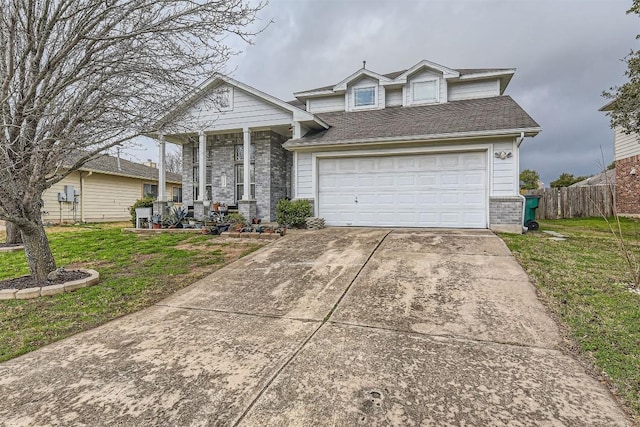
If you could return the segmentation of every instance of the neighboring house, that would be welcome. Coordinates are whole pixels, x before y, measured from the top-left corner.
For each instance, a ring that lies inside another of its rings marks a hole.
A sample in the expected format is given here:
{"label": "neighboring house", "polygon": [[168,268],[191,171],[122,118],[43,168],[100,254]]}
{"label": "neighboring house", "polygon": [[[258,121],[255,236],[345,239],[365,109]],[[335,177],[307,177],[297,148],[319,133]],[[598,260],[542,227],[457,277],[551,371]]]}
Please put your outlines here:
{"label": "neighboring house", "polygon": [[[623,215],[640,215],[640,141],[637,134],[627,134],[619,127],[614,128],[614,153],[616,182],[615,193],[615,201],[618,214]],[[613,100],[598,110],[606,112],[612,110],[615,100]]]}
{"label": "neighboring house", "polygon": [[[158,197],[158,169],[107,155],[103,155],[88,162],[78,170],[74,171],[46,191],[43,196],[44,206],[43,220],[48,223],[125,221],[130,219],[129,207],[146,194]],[[173,173],[166,173],[165,200],[170,200],[178,203],[182,202],[181,185],[181,176]]]}
{"label": "neighboring house", "polygon": [[611,185],[615,186],[616,182],[616,169],[611,169],[578,182],[571,185],[568,187],[600,186],[598,185]]}
{"label": "neighboring house", "polygon": [[523,199],[519,194],[519,147],[525,137],[534,137],[541,128],[513,99],[503,94],[514,73],[515,69],[453,69],[424,60],[405,70],[382,75],[363,67],[337,84],[295,93],[296,100],[288,103],[226,76],[217,74],[157,123],[159,131],[150,135],[160,141],[161,158],[166,140],[183,146],[183,195],[185,204],[193,204],[196,217],[202,215],[212,200],[237,206],[245,216],[274,221],[277,201],[284,197],[309,200],[313,205],[315,215],[325,218],[328,225],[339,226],[442,227],[481,228],[521,232]]}

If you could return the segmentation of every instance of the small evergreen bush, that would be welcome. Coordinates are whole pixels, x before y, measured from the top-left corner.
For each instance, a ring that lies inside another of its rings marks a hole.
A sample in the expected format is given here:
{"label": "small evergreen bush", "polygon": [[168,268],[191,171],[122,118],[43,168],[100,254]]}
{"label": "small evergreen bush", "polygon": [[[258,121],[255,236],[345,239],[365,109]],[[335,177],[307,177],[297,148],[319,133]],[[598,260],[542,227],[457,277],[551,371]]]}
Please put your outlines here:
{"label": "small evergreen bush", "polygon": [[129,209],[131,217],[131,221],[134,227],[136,226],[136,208],[149,207],[153,207],[153,203],[155,199],[151,196],[146,196],[142,198],[137,200]]}
{"label": "small evergreen bush", "polygon": [[289,227],[300,228],[304,228],[306,218],[313,216],[313,210],[311,204],[308,200],[301,199],[292,201],[285,199],[281,199],[277,205],[276,218],[278,223],[283,226]]}
{"label": "small evergreen bush", "polygon": [[240,213],[230,213],[232,214],[228,214],[225,218],[226,222],[228,222],[233,225],[238,224],[245,224],[246,220],[244,216]]}

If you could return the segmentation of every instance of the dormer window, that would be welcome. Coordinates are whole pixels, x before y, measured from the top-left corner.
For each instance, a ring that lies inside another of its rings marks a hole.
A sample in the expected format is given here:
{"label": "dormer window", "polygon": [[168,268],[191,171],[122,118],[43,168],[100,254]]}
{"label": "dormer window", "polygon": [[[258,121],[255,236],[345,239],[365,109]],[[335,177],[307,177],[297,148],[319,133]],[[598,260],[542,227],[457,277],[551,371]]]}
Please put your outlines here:
{"label": "dormer window", "polygon": [[376,105],[376,89],[373,85],[372,87],[354,88],[353,92],[354,100],[354,108],[362,108],[371,107]]}
{"label": "dormer window", "polygon": [[412,83],[412,87],[413,103],[431,103],[438,102],[438,79],[433,79],[435,80],[420,81]]}

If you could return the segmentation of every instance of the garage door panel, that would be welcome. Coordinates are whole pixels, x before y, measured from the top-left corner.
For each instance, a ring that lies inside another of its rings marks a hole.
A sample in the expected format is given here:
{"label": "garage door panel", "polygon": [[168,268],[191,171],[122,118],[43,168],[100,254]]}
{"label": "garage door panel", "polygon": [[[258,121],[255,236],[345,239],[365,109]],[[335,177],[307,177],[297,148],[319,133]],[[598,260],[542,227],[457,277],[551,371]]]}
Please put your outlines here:
{"label": "garage door panel", "polygon": [[456,207],[460,206],[462,199],[463,199],[463,195],[458,193],[446,193],[441,195],[440,202],[444,205],[452,205]]}
{"label": "garage door panel", "polygon": [[447,173],[442,173],[440,183],[443,185],[448,185],[459,186],[462,177],[460,175],[449,172]]}
{"label": "garage door panel", "polygon": [[318,211],[329,225],[392,226],[413,227],[463,227],[486,228],[486,180],[486,154],[482,152],[420,155],[327,159],[319,160],[319,178]]}
{"label": "garage door panel", "polygon": [[358,176],[357,179],[357,187],[360,188],[368,188],[375,189],[376,185],[376,180],[374,176],[369,175],[367,176]]}
{"label": "garage door panel", "polygon": [[464,156],[463,163],[465,169],[485,169],[486,165],[485,154],[483,153],[468,153]]}

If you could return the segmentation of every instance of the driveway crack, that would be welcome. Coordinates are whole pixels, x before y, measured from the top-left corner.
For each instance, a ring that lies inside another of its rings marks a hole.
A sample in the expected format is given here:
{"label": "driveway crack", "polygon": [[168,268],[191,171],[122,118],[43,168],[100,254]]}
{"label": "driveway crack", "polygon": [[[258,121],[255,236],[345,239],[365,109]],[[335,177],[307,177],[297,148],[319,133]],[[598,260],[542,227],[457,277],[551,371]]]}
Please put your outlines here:
{"label": "driveway crack", "polygon": [[294,360],[307,344],[329,320],[365,267],[387,237],[394,230],[389,230],[380,240],[376,245],[357,272],[354,277],[324,319],[293,353],[277,370],[258,393],[248,406],[234,423],[233,426],[235,427],[239,425],[269,387],[286,367]]}

